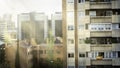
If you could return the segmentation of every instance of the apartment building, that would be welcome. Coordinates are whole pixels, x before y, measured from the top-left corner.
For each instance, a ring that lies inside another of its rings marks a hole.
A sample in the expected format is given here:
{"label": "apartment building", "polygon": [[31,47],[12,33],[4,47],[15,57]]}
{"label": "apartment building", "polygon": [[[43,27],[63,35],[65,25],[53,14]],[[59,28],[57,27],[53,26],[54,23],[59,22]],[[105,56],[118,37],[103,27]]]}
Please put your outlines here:
{"label": "apartment building", "polygon": [[67,46],[64,46],[64,51],[66,51],[64,58],[66,62],[65,64],[65,68],[119,68],[120,66],[120,4],[120,0],[62,0],[63,12],[63,34],[63,44]]}
{"label": "apartment building", "polygon": [[47,29],[47,20],[48,22],[47,17],[44,13],[32,12],[30,13],[23,13],[18,15],[18,24],[19,38],[21,40],[27,40],[34,39],[37,44],[43,43],[47,37],[47,32],[48,34]]}

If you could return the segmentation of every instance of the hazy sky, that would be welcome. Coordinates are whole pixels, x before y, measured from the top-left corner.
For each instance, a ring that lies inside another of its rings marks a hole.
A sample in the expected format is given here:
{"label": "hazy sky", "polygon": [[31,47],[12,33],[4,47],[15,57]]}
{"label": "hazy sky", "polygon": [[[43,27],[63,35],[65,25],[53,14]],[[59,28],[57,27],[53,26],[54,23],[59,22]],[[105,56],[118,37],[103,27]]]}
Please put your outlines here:
{"label": "hazy sky", "polygon": [[0,16],[1,14],[10,13],[14,14],[19,13],[32,12],[32,11],[41,12],[45,12],[45,13],[50,15],[50,14],[55,12],[62,11],[61,8],[62,10],[62,0],[0,0]]}

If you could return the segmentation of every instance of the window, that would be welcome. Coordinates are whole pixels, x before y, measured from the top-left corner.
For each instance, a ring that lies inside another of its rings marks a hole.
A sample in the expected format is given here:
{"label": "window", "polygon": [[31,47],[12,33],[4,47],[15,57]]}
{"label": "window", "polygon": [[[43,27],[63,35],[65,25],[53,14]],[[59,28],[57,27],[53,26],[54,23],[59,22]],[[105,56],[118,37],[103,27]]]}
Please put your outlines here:
{"label": "window", "polygon": [[98,56],[102,56],[104,59],[104,52],[100,52],[99,51]]}
{"label": "window", "polygon": [[68,28],[68,30],[74,30],[74,26],[73,25],[69,25]]}
{"label": "window", "polygon": [[84,3],[86,1],[84,0],[78,0],[79,3]]}
{"label": "window", "polygon": [[120,24],[118,24],[118,28],[120,29]]}
{"label": "window", "polygon": [[96,59],[97,55],[98,57],[98,52],[92,52],[91,54],[91,58]]}
{"label": "window", "polygon": [[108,31],[112,30],[112,28],[111,24],[90,24],[89,27],[90,30],[95,31]]}
{"label": "window", "polygon": [[112,11],[106,11],[106,16],[111,16],[112,15]]}
{"label": "window", "polygon": [[80,52],[79,57],[85,57],[85,54],[81,53]]}
{"label": "window", "polygon": [[92,16],[96,16],[96,11],[90,11],[89,15]]}
{"label": "window", "polygon": [[74,53],[68,53],[68,58],[73,58],[74,57]]}
{"label": "window", "polygon": [[105,24],[105,30],[111,30],[111,24]]}
{"label": "window", "polygon": [[118,51],[118,58],[120,58],[120,51]]}
{"label": "window", "polygon": [[67,0],[67,3],[74,3],[74,0]]}
{"label": "window", "polygon": [[112,58],[112,52],[106,52],[103,54],[105,54],[104,58]]}
{"label": "window", "polygon": [[112,29],[120,29],[120,24],[112,24]]}
{"label": "window", "polygon": [[87,31],[88,28],[88,24],[85,24],[85,28]]}
{"label": "window", "polygon": [[112,52],[112,54],[113,58],[117,58],[117,52]]}
{"label": "window", "polygon": [[68,39],[68,43],[70,44],[73,44],[74,42],[74,40],[72,39]]}
{"label": "window", "polygon": [[112,0],[104,0],[104,2],[110,2]]}
{"label": "window", "polygon": [[120,43],[120,37],[112,37],[112,43]]}

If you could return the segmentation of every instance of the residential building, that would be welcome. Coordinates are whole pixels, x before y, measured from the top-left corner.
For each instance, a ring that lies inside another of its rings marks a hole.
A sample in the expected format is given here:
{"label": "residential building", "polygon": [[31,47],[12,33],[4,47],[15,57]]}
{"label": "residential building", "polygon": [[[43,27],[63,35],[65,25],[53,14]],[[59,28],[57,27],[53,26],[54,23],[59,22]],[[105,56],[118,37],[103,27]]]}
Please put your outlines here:
{"label": "residential building", "polygon": [[120,4],[120,0],[62,0],[63,10],[63,23],[63,44],[67,46],[65,46],[63,47],[66,52],[64,57],[65,63],[65,68],[119,68],[120,66],[120,27]]}
{"label": "residential building", "polygon": [[32,13],[23,13],[18,15],[18,32],[19,30],[18,34],[19,32],[18,36],[19,34],[19,39],[22,40],[29,40],[34,39],[37,44],[43,43],[47,37],[47,32],[48,34],[47,29],[47,23],[48,25],[47,20],[48,22],[47,17],[44,13],[30,12]]}

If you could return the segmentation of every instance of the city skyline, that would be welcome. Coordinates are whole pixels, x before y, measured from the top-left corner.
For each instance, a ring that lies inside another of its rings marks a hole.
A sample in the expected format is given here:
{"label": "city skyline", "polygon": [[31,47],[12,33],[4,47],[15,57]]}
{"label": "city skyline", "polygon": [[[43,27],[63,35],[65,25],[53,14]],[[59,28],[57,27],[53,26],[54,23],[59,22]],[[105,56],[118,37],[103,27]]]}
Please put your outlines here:
{"label": "city skyline", "polygon": [[56,12],[61,12],[62,10],[62,0],[56,0],[58,1],[54,0],[49,0],[51,1],[47,0],[34,0],[36,1],[32,0],[27,1],[25,0],[0,0],[0,5],[1,3],[0,10],[0,15],[7,14],[13,14],[15,16],[17,14],[23,13],[34,12],[43,12],[49,16],[50,19],[51,14],[55,13]]}

